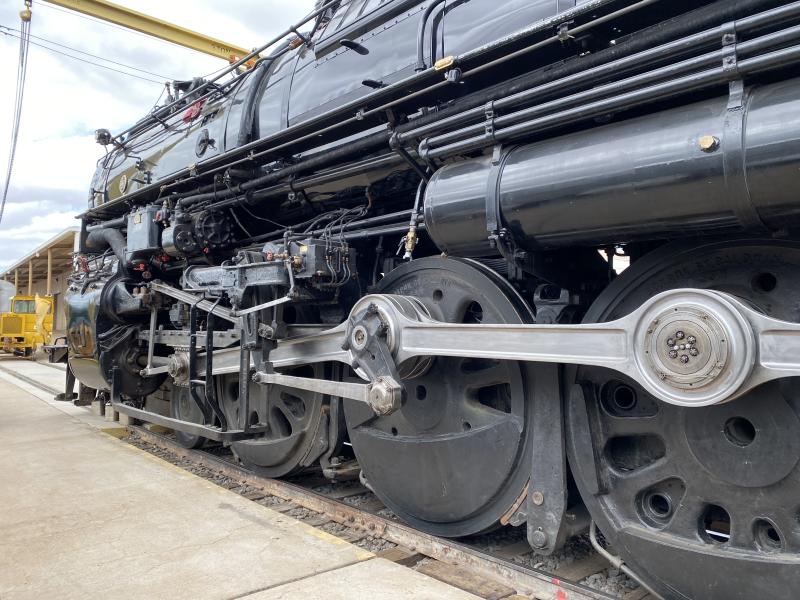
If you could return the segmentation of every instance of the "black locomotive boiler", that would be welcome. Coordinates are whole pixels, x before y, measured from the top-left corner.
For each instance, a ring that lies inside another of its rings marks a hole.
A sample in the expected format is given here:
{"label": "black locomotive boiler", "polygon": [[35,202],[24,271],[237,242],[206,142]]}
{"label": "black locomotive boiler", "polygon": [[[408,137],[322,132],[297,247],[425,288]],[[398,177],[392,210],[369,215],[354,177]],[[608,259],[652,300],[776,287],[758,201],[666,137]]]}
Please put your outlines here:
{"label": "black locomotive boiler", "polygon": [[597,526],[632,571],[665,598],[794,598],[800,588],[800,414],[800,2],[767,0],[332,0],[262,49],[247,69],[245,59],[211,80],[175,81],[167,101],[120,135],[98,129],[97,138],[108,149],[94,176],[68,299],[70,367],[81,381],[99,390],[122,414],[171,427],[187,447],[220,440],[248,467],[273,478],[315,467],[333,479],[353,470],[403,520],[424,531],[457,538],[505,525],[525,527],[533,549],[551,554],[571,536]]}

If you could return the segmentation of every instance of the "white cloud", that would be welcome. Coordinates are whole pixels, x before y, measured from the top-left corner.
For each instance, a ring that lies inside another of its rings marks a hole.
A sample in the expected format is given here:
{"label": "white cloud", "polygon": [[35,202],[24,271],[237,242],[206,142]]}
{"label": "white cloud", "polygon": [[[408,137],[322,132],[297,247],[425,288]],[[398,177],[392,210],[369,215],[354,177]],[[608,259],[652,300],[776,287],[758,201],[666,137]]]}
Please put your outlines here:
{"label": "white cloud", "polygon": [[[0,264],[9,265],[63,228],[75,224],[73,214],[83,209],[95,163],[104,150],[93,142],[93,130],[102,127],[118,132],[145,115],[161,92],[162,84],[139,80],[31,46],[24,108],[11,190],[0,230]],[[140,34],[106,25],[38,1],[33,5],[32,35],[170,77],[187,79],[225,67],[223,61]],[[314,0],[227,0],[224,4],[210,0],[115,0],[117,3],[246,48],[260,46],[313,9]],[[5,173],[19,44],[17,39],[0,34],[0,79],[6,83],[0,90],[0,170]],[[0,7],[0,25],[17,29],[22,1],[5,0]],[[138,73],[144,77],[160,81],[159,77]],[[77,54],[94,63],[100,60]]]}

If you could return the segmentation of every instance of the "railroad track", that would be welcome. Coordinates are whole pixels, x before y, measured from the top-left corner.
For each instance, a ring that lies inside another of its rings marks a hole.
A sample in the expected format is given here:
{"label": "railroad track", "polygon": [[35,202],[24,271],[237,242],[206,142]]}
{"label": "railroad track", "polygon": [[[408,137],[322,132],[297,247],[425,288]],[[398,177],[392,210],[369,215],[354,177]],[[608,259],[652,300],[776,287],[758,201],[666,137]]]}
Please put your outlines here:
{"label": "railroad track", "polygon": [[[595,551],[585,551],[578,559],[546,570],[547,557],[537,562],[523,535],[497,532],[471,538],[466,542],[440,538],[414,529],[396,520],[371,491],[359,483],[351,481],[333,483],[314,474],[283,480],[264,478],[238,465],[228,450],[218,446],[197,450],[189,450],[181,446],[168,435],[143,426],[129,426],[125,441],[250,499],[373,551],[378,555],[417,570],[484,598],[511,599],[520,594],[542,600],[653,600],[642,587],[630,588],[623,594],[610,594],[579,582],[593,581],[591,577],[608,578],[609,563]],[[610,577],[625,578],[612,567]],[[528,565],[532,562],[541,566],[537,568]]]}
{"label": "railroad track", "polygon": [[[527,543],[522,529],[509,528],[459,541],[437,537],[414,529],[397,520],[370,490],[356,481],[331,482],[314,472],[281,480],[262,477],[240,466],[229,449],[219,445],[211,445],[199,450],[189,450],[178,444],[170,434],[152,426],[135,425],[114,429],[122,440],[253,501],[264,505],[372,551],[377,555],[414,569],[486,599],[520,600],[522,595],[540,600],[654,600],[643,587],[639,587],[592,549],[585,537],[572,540],[560,557],[546,557],[534,554]],[[59,390],[1,364],[0,370],[23,382],[55,395]],[[611,579],[624,592],[608,593],[601,589]]]}

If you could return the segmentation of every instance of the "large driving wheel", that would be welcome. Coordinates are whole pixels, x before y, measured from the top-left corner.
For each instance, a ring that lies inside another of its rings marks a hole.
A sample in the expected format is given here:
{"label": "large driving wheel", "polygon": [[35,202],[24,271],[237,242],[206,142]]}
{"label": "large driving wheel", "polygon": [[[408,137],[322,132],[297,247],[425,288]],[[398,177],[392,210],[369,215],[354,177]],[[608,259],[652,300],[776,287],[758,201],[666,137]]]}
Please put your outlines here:
{"label": "large driving wheel", "polygon": [[[365,404],[345,400],[345,412],[350,440],[366,480],[382,501],[398,516],[415,527],[441,536],[462,536],[493,528],[524,491],[530,473],[531,437],[530,421],[534,367],[529,364],[490,360],[437,357],[423,375],[403,381],[403,406],[394,414],[378,417]],[[492,271],[475,261],[433,257],[408,262],[385,276],[377,292],[418,297],[434,319],[447,322],[490,323],[531,323],[533,314],[511,286]]]}
{"label": "large driving wheel", "polygon": [[[702,408],[684,408],[657,401],[634,382],[613,371],[600,368],[581,368],[572,371],[582,392],[570,394],[567,422],[570,466],[591,514],[616,552],[665,598],[717,599],[796,598],[800,587],[800,379],[786,379],[765,384],[726,404]],[[708,288],[734,294],[772,317],[800,322],[800,245],[788,242],[741,240],[669,245],[638,262],[614,281],[592,306],[584,322],[607,322],[629,313],[660,291],[683,287]]]}

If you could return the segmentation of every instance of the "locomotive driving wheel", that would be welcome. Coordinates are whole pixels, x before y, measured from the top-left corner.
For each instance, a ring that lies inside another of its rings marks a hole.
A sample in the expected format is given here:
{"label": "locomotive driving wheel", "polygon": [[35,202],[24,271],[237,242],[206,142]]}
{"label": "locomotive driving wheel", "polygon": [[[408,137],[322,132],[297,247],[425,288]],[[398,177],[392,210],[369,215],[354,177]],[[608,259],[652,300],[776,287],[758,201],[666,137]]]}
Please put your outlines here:
{"label": "locomotive driving wheel", "polygon": [[[231,443],[233,452],[246,468],[250,469],[265,477],[279,477],[288,475],[309,466],[328,448],[328,423],[329,403],[323,394],[290,388],[278,385],[262,386],[250,383],[250,412],[248,418],[251,425],[267,426],[267,432],[262,436]],[[227,375],[219,378],[218,392],[224,412],[230,424],[239,423],[239,375]],[[283,370],[284,375],[325,379],[325,365],[321,363]]]}
{"label": "locomotive driving wheel", "polygon": [[[576,386],[567,405],[568,448],[572,472],[591,514],[617,553],[664,598],[748,599],[758,597],[791,598],[800,587],[800,378],[786,379],[765,384],[728,403],[702,408],[683,408],[658,401],[637,384],[613,371],[595,367],[574,369]],[[584,322],[608,322],[631,312],[651,296],[668,289],[690,287],[714,289],[734,294],[768,315],[794,322],[800,321],[800,245],[788,242],[740,240],[703,243],[699,245],[671,244],[634,264],[603,292],[586,315]]]}
{"label": "locomotive driving wheel", "polygon": [[[391,511],[414,527],[441,536],[464,536],[492,528],[523,493],[530,473],[531,435],[530,421],[534,366],[508,361],[437,357],[423,374],[416,373],[403,381],[403,407],[389,416],[376,416],[366,404],[345,400],[345,413],[350,441],[368,484]],[[504,279],[477,262],[450,258],[430,257],[404,264],[387,275],[380,283],[378,293],[412,295],[423,303],[434,319],[447,322],[486,323],[531,323],[531,310]]]}

